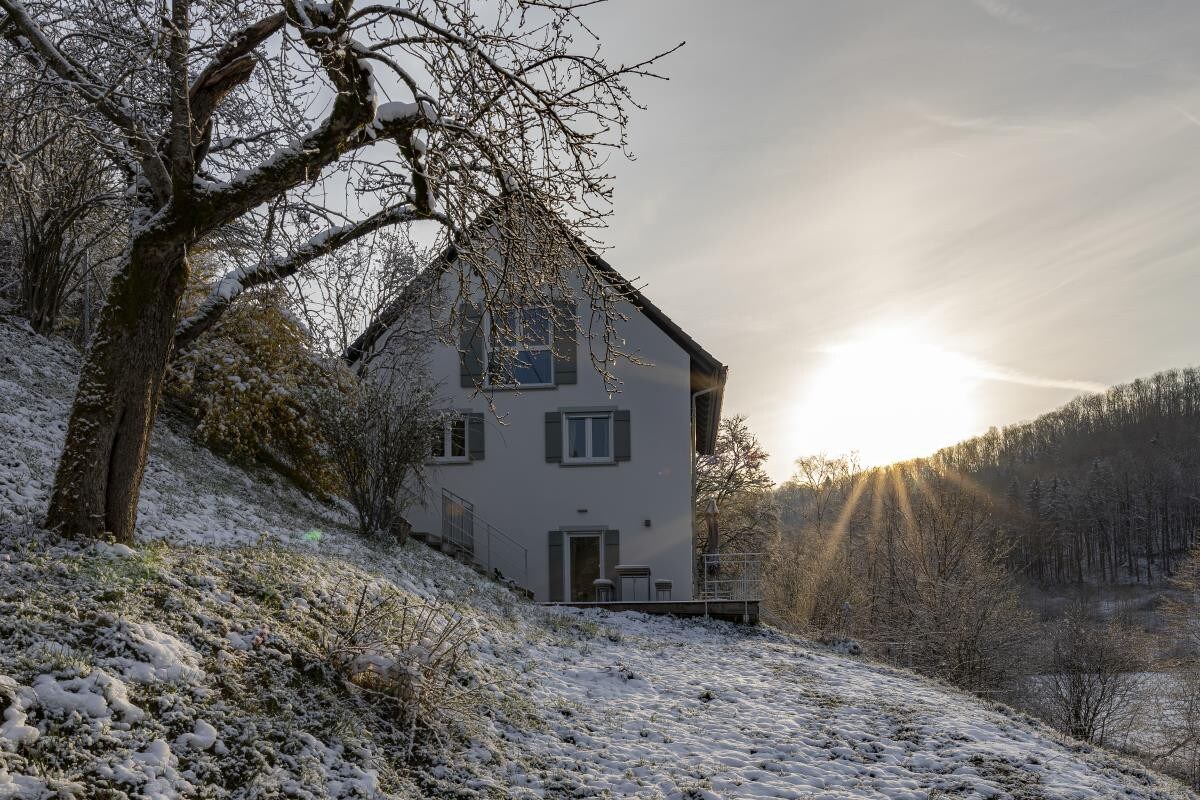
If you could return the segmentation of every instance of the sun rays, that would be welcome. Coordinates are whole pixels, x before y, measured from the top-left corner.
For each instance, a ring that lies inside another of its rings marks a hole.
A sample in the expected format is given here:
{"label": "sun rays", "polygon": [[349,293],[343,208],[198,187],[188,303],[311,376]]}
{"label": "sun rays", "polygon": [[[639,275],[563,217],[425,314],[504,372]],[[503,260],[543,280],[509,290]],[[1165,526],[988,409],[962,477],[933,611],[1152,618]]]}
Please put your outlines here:
{"label": "sun rays", "polygon": [[836,480],[827,480],[819,487],[809,484],[813,491],[834,491],[843,495],[833,524],[823,531],[816,555],[817,563],[828,566],[834,563],[843,547],[849,548],[855,537],[870,546],[865,540],[891,536],[892,546],[909,546],[929,532],[921,528],[933,518],[935,527],[952,524],[955,509],[961,509],[964,505],[997,510],[1002,514],[1020,513],[1019,509],[1010,508],[1008,500],[943,462],[916,459],[842,475]]}
{"label": "sun rays", "polygon": [[974,392],[981,379],[979,366],[967,357],[939,345],[933,337],[912,324],[884,326],[823,350],[824,362],[804,389],[798,412],[797,440],[801,450],[858,451],[865,464],[883,464],[923,455],[973,434],[976,427],[976,405]]}

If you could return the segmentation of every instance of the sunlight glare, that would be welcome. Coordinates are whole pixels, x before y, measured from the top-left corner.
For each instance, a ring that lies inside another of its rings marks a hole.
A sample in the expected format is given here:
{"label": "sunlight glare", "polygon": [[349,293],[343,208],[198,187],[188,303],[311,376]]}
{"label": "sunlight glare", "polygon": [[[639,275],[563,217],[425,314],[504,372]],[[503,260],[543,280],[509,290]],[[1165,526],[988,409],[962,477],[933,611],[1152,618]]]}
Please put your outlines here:
{"label": "sunlight glare", "polygon": [[824,362],[802,389],[796,434],[797,452],[858,453],[863,466],[879,465],[927,454],[976,433],[975,391],[983,376],[972,359],[943,347],[932,337],[910,324],[882,327],[823,350]]}

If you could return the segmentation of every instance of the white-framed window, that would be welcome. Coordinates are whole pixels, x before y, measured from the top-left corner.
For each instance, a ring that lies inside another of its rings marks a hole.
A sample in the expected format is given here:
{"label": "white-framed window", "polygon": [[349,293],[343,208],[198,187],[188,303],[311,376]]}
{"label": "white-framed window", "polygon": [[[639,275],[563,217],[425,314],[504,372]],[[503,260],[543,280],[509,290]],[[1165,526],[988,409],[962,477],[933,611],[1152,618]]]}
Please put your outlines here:
{"label": "white-framed window", "polygon": [[495,386],[545,387],[554,385],[553,330],[553,315],[548,307],[532,306],[504,313],[491,327],[492,333],[487,355],[487,384]]}
{"label": "white-framed window", "polygon": [[613,412],[589,412],[571,413],[564,413],[564,424],[563,463],[610,463],[614,461],[613,423]]}
{"label": "white-framed window", "polygon": [[464,462],[469,460],[468,439],[468,428],[466,416],[456,413],[447,413],[434,429],[431,438],[431,459],[436,462]]}

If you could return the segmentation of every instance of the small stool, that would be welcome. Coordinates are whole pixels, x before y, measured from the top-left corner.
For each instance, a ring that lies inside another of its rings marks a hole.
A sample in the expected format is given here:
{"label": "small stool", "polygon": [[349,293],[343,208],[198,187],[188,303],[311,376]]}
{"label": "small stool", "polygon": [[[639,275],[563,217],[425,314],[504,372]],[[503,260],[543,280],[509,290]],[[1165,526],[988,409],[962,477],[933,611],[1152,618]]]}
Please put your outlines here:
{"label": "small stool", "polygon": [[619,595],[621,600],[626,602],[649,601],[650,597],[650,580],[651,570],[649,566],[641,565],[619,565],[614,568],[619,584]]}
{"label": "small stool", "polygon": [[605,578],[600,578],[593,581],[596,599],[597,602],[613,602],[615,589],[613,581]]}
{"label": "small stool", "polygon": [[672,593],[673,583],[670,579],[655,579],[654,584],[656,601],[670,601]]}

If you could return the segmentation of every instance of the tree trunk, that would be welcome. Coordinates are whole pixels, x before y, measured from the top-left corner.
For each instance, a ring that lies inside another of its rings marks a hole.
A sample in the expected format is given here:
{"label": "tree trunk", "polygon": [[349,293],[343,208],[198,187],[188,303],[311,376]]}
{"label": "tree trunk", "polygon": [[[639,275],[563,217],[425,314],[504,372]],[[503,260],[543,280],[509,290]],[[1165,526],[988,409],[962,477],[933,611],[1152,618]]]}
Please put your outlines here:
{"label": "tree trunk", "polygon": [[188,273],[187,251],[182,239],[146,234],[135,240],[111,289],[82,368],[45,526],[80,539],[110,537],[125,544],[133,541],[139,491],[181,299]]}
{"label": "tree trunk", "polygon": [[63,301],[62,297],[67,277],[62,274],[64,269],[60,262],[61,238],[46,241],[38,237],[27,244],[23,259],[22,301],[24,314],[35,332],[44,336],[53,333]]}

